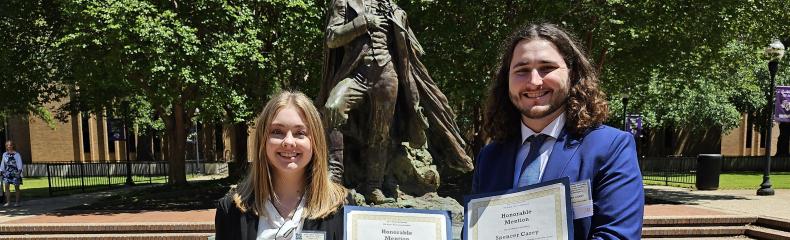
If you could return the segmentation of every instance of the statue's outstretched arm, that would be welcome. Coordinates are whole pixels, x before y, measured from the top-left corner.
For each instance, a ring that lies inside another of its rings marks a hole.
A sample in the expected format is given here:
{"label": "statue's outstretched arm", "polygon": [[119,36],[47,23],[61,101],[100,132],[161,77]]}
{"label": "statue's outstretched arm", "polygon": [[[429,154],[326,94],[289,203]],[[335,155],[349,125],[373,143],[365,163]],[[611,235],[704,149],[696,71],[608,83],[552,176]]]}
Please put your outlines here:
{"label": "statue's outstretched arm", "polygon": [[345,22],[347,7],[345,1],[337,0],[339,1],[334,1],[331,14],[326,32],[327,36],[326,39],[326,43],[329,48],[336,48],[341,47],[347,44],[357,37],[365,33],[368,29],[367,22],[365,15],[361,14],[349,22]]}

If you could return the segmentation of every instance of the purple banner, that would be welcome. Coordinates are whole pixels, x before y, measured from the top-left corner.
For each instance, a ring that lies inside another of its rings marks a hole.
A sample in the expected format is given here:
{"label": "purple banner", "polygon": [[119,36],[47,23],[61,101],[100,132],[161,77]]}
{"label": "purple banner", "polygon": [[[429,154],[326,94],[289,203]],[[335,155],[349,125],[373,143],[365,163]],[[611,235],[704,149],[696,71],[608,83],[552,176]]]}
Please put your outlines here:
{"label": "purple banner", "polygon": [[122,119],[110,119],[107,121],[108,135],[110,141],[124,141],[127,139],[125,139]]}
{"label": "purple banner", "polygon": [[641,133],[643,125],[643,117],[640,115],[628,115],[627,118],[627,122],[628,125],[626,129],[636,137],[641,137]]}
{"label": "purple banner", "polygon": [[778,122],[790,122],[790,86],[776,86],[775,99],[774,120]]}

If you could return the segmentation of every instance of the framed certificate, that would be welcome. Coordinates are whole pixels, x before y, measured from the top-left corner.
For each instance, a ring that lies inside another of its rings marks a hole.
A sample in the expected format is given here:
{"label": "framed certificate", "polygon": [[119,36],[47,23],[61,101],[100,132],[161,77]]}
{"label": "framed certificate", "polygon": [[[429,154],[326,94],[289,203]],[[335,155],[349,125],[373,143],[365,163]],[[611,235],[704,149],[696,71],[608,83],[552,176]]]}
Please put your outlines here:
{"label": "framed certificate", "polygon": [[345,206],[344,215],[345,226],[344,235],[346,240],[363,240],[372,239],[395,240],[451,240],[452,238],[450,215],[448,211],[432,210],[407,209],[387,208],[376,208],[352,206]]}
{"label": "framed certificate", "polygon": [[465,214],[463,235],[465,240],[474,240],[483,239],[487,240],[559,239],[573,239],[573,222],[570,198],[570,186],[568,177],[506,191],[471,195],[465,197]]}

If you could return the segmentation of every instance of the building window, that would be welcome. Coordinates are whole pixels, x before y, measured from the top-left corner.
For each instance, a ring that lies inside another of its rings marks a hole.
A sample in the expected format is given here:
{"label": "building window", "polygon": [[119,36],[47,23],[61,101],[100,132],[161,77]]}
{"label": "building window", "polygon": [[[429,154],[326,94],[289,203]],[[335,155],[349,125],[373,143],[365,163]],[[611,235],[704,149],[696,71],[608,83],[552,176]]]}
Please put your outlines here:
{"label": "building window", "polygon": [[6,126],[7,128],[8,124],[4,124],[3,126],[0,126],[0,140],[4,147],[5,142],[8,140],[7,137],[7,131]]}
{"label": "building window", "polygon": [[129,152],[136,152],[136,134],[132,133],[132,132],[127,130],[127,134],[129,134],[127,137],[126,142],[128,145]]}
{"label": "building window", "polygon": [[106,116],[105,121],[107,125],[106,131],[106,135],[108,146],[108,151],[111,152],[115,152],[115,139],[113,135],[117,128],[121,127],[122,126],[117,126],[117,121],[115,121],[112,114],[108,113]]}
{"label": "building window", "polygon": [[162,142],[160,137],[156,134],[153,134],[153,145],[154,153],[156,154],[161,152],[162,150],[162,145],[161,147]]}
{"label": "building window", "polygon": [[91,153],[90,130],[90,118],[88,113],[84,112],[82,112],[82,139],[83,151],[87,153]]}
{"label": "building window", "polygon": [[745,144],[745,148],[752,148],[753,137],[754,127],[753,117],[747,115],[746,134],[746,138],[745,136],[746,141]]}
{"label": "building window", "polygon": [[113,141],[108,135],[108,151],[111,152],[115,152],[115,141]]}
{"label": "building window", "polygon": [[224,151],[224,147],[223,136],[222,138],[223,132],[222,125],[218,124],[216,126],[215,124],[215,129],[214,133],[215,139],[215,148],[217,152],[222,152]]}
{"label": "building window", "polygon": [[766,146],[766,140],[767,128],[762,128],[760,132],[760,148],[765,148]]}
{"label": "building window", "polygon": [[673,129],[670,125],[669,127],[665,128],[664,141],[664,147],[670,149],[670,153],[671,152],[675,149],[671,149],[673,146]]}

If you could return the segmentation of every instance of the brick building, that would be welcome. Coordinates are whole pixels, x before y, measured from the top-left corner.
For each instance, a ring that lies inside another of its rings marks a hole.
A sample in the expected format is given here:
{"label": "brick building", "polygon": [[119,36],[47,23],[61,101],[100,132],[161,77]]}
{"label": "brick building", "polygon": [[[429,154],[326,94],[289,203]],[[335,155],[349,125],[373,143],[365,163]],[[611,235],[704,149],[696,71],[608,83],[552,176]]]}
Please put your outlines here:
{"label": "brick building", "polygon": [[[17,150],[23,157],[23,161],[28,163],[37,162],[70,161],[97,162],[126,160],[126,141],[116,141],[110,136],[112,127],[106,116],[86,113],[75,113],[70,115],[66,122],[57,121],[51,126],[44,121],[32,115],[21,115],[0,119],[0,124],[5,124],[0,131],[0,140],[14,140]],[[233,125],[219,126],[201,125],[198,137],[201,161],[227,161],[233,159],[237,152],[246,149],[232,147],[237,144],[247,145],[252,142],[249,135],[237,130]],[[137,134],[131,134],[128,139],[130,143],[129,160],[164,160],[164,151],[167,143],[158,136],[149,136]],[[186,147],[187,160],[194,160],[196,156],[195,142],[189,141]],[[129,130],[135,133],[139,131]],[[248,132],[252,131],[251,127]]]}
{"label": "brick building", "polygon": [[[753,121],[747,114],[743,114],[741,118],[739,126],[723,134],[722,129],[715,128],[692,131],[682,127],[658,129],[648,133],[639,141],[640,155],[647,156],[695,156],[699,154],[721,154],[724,156],[763,156],[765,151],[765,133],[757,130]],[[777,148],[777,141],[779,133],[779,128],[778,124],[774,124],[772,131],[772,155],[776,154]]]}
{"label": "brick building", "polygon": [[[66,122],[55,122],[54,126],[50,126],[44,121],[33,116],[16,116],[5,119],[4,126],[0,132],[0,140],[10,139],[15,141],[18,151],[22,154],[24,162],[71,161],[99,162],[104,161],[117,161],[126,159],[126,146],[124,141],[111,141],[107,117],[99,115],[83,113],[71,114]],[[765,149],[764,134],[754,129],[752,120],[745,114],[741,117],[740,126],[726,133],[722,133],[720,129],[710,129],[702,131],[690,131],[683,128],[669,128],[649,131],[638,141],[640,156],[695,156],[699,154],[719,153],[725,156],[763,156]],[[247,158],[255,148],[251,145],[254,128],[250,127],[229,125],[221,126],[207,126],[203,125],[199,131],[200,159],[211,161],[229,161],[236,158]],[[129,157],[133,160],[164,160],[165,142],[158,137],[134,134],[129,139],[131,143]],[[772,153],[776,153],[779,128],[776,124],[772,131]],[[187,160],[195,160],[195,145],[191,141],[186,147]],[[247,156],[238,153],[245,150]]]}

